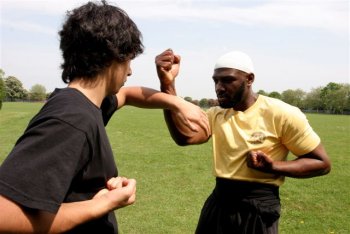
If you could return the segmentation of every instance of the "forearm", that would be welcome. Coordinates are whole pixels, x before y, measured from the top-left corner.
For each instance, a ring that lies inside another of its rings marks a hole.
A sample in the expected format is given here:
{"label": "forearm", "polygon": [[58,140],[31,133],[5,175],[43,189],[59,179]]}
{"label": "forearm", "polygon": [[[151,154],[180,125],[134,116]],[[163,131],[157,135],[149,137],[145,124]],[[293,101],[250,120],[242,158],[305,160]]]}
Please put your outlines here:
{"label": "forearm", "polygon": [[[166,110],[162,111],[164,112],[164,118],[165,120],[170,133],[173,139],[178,145],[182,146],[187,145],[189,144],[188,140],[190,139],[190,132],[182,130],[183,131],[179,130],[182,129],[178,122],[177,120],[176,122],[176,116],[172,111],[164,109]],[[172,95],[176,95],[176,91],[174,81],[172,82],[167,82],[161,81],[161,83],[160,88],[162,92]]]}
{"label": "forearm", "polygon": [[138,107],[142,108],[165,109],[175,110],[179,108],[175,105],[179,102],[179,97],[167,94],[150,88],[142,87],[129,87],[127,88],[123,88],[123,96],[119,95],[118,98],[118,108],[124,105],[129,105]]}
{"label": "forearm", "polygon": [[1,210],[0,215],[0,233],[60,233],[68,231],[78,225],[100,217],[109,212],[111,208],[107,200],[102,197],[98,199],[69,203],[63,203],[57,213],[56,215],[48,212],[24,208],[13,202],[1,196],[0,199]]}
{"label": "forearm", "polygon": [[63,203],[57,213],[50,229],[50,233],[56,233],[65,232],[77,226],[90,221],[100,218],[105,215],[109,212],[113,210],[110,202],[105,197],[101,197],[97,199],[68,203]]}
{"label": "forearm", "polygon": [[176,91],[175,84],[174,82],[176,81],[170,82],[166,82],[162,81],[160,87],[161,91],[168,94],[175,95],[176,97]]}
{"label": "forearm", "polygon": [[193,114],[195,121],[190,120],[189,124],[181,115],[168,110],[164,110],[164,117],[168,128],[171,135],[173,139],[177,144],[181,146],[197,144],[205,143],[210,139],[211,133],[209,124],[208,119],[205,113],[198,107],[196,107],[200,110],[188,110],[188,113],[193,112]]}
{"label": "forearm", "polygon": [[[166,122],[168,128],[173,140],[179,145],[181,146],[204,143],[208,141],[211,135],[208,120],[206,114],[202,111],[201,117],[199,115],[197,120],[200,124],[197,129],[197,131],[192,131],[194,130],[185,126],[181,120],[180,116],[176,114],[173,110],[168,109],[164,109],[164,118]],[[170,82],[166,82],[162,81],[161,84],[161,91],[167,94],[176,96],[176,91],[174,81]],[[195,109],[193,108],[187,112],[193,111]],[[200,109],[193,104],[192,105]]]}
{"label": "forearm", "polygon": [[330,169],[326,162],[323,161],[318,159],[310,158],[302,158],[302,157],[295,160],[289,161],[274,161],[270,172],[271,173],[284,176],[298,178],[308,178],[318,176],[320,176],[328,173]]}
{"label": "forearm", "polygon": [[329,158],[322,144],[319,144],[314,150],[304,155],[300,156],[294,160],[288,161],[274,161],[267,155],[261,151],[250,151],[247,155],[247,163],[248,167],[264,172],[274,174],[278,176],[282,175],[283,176],[298,178],[306,178],[324,175],[330,172],[331,168],[331,163]]}
{"label": "forearm", "polygon": [[175,115],[175,114],[168,110],[164,110],[164,118],[166,122],[169,131],[172,138],[177,145],[183,146],[191,144],[190,139],[191,141],[191,135],[193,135],[193,131],[189,129],[184,127],[177,119]]}

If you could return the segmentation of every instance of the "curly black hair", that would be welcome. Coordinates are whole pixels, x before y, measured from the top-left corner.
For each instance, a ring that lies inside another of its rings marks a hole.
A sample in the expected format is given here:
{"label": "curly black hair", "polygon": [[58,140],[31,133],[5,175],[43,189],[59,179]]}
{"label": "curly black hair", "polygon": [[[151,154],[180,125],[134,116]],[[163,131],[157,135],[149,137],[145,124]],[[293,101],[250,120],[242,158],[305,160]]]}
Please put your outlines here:
{"label": "curly black hair", "polygon": [[95,77],[100,72],[111,65],[113,61],[123,62],[128,59],[132,59],[143,52],[144,48],[142,42],[142,35],[133,21],[129,17],[126,12],[119,8],[108,4],[104,1],[101,1],[101,4],[90,2],[75,9],[67,12],[67,19],[59,33],[60,39],[60,47],[64,61],[61,67],[63,69],[62,76],[63,83],[68,83],[79,77],[83,77],[87,79]]}

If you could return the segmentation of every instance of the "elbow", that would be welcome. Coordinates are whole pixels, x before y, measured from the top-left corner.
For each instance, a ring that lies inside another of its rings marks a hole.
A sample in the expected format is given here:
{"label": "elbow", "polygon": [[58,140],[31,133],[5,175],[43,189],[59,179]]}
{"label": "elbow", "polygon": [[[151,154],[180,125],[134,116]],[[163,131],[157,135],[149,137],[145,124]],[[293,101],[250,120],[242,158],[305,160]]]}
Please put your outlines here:
{"label": "elbow", "polygon": [[323,175],[329,174],[331,170],[331,162],[329,157],[328,156],[324,158],[323,161]]}
{"label": "elbow", "polygon": [[189,138],[185,138],[177,139],[173,138],[175,142],[178,146],[186,146],[196,144],[198,144]]}
{"label": "elbow", "polygon": [[323,170],[322,171],[322,175],[325,175],[330,173],[331,169],[331,164],[328,160],[328,162],[324,162]]}
{"label": "elbow", "polygon": [[330,173],[331,169],[331,161],[324,148],[321,144],[314,150],[314,155],[319,156],[315,158],[321,161],[320,169],[320,175],[325,175]]}
{"label": "elbow", "polygon": [[183,135],[178,133],[178,132],[171,131],[170,133],[171,137],[175,143],[179,146],[184,146],[188,145],[188,138]]}
{"label": "elbow", "polygon": [[200,139],[193,137],[183,137],[179,138],[173,137],[174,142],[179,146],[183,146],[194,145],[205,143],[209,140],[209,136],[208,138]]}
{"label": "elbow", "polygon": [[188,141],[183,139],[174,139],[175,143],[179,146],[185,146],[189,145]]}
{"label": "elbow", "polygon": [[319,167],[317,171],[316,176],[321,176],[329,174],[331,170],[331,164],[329,160],[325,160],[327,161],[322,161],[322,163]]}

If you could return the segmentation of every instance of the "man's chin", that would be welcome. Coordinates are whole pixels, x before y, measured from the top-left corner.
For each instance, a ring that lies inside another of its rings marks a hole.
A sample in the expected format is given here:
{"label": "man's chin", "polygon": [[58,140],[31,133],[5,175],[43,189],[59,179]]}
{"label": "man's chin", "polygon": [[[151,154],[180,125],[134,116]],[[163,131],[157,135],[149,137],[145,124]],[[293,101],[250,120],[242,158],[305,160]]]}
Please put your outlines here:
{"label": "man's chin", "polygon": [[217,100],[220,107],[226,109],[232,108],[232,101],[230,99],[223,97],[218,97]]}
{"label": "man's chin", "polygon": [[223,102],[219,102],[219,106],[222,108],[227,109],[232,108],[232,107],[231,103]]}

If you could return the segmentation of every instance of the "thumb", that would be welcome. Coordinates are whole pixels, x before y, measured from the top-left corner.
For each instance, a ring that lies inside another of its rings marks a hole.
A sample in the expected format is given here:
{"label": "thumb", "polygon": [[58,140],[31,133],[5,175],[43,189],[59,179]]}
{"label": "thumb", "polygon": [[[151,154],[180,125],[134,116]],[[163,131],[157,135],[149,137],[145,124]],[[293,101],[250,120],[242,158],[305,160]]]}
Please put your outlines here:
{"label": "thumb", "polygon": [[100,197],[105,194],[109,192],[109,190],[105,188],[103,189],[102,189],[94,195],[93,199],[96,198]]}
{"label": "thumb", "polygon": [[179,55],[174,55],[174,59],[173,63],[175,64],[179,64],[181,60],[181,56]]}

